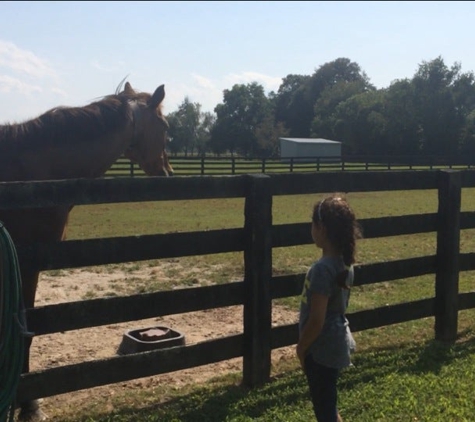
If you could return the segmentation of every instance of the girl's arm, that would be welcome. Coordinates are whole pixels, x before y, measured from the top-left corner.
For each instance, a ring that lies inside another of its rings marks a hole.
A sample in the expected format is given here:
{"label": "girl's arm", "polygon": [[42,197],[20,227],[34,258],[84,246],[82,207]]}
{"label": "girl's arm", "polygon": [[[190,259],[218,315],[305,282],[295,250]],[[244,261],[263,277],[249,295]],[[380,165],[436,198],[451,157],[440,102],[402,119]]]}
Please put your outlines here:
{"label": "girl's arm", "polygon": [[297,346],[297,355],[300,361],[302,368],[304,368],[304,363],[305,357],[310,346],[317,338],[320,334],[324,324],[328,301],[328,297],[317,293],[312,293],[310,300],[310,310],[309,317],[302,330],[300,336]]}

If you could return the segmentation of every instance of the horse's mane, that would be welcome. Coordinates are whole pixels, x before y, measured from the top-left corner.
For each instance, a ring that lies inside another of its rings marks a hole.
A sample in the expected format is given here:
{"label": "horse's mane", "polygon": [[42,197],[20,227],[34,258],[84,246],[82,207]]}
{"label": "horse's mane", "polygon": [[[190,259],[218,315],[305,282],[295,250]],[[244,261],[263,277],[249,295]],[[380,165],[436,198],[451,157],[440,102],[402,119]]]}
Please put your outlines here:
{"label": "horse's mane", "polygon": [[[133,91],[126,94],[122,93],[105,96],[101,99],[82,107],[54,107],[37,117],[22,123],[0,125],[0,148],[8,143],[11,148],[12,143],[23,146],[27,145],[32,148],[53,145],[59,142],[63,143],[92,142],[101,137],[123,130],[128,121],[132,118],[130,107],[128,107],[128,101],[147,102],[152,95]],[[160,106],[158,113],[162,112]]]}

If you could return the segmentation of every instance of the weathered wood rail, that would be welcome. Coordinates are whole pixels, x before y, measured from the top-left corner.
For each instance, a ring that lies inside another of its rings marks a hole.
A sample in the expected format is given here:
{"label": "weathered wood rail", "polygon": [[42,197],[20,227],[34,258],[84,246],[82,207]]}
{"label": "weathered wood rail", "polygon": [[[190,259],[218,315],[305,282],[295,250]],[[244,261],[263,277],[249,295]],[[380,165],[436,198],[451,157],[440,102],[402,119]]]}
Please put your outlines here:
{"label": "weathered wood rail", "polygon": [[[209,156],[176,156],[170,157],[176,175],[184,176],[213,175],[239,175],[251,173],[286,173],[290,172],[347,171],[403,170],[422,169],[430,170],[437,169],[472,169],[475,163],[472,157],[468,155],[462,156],[434,156],[394,155],[355,155],[328,157],[305,157],[269,158],[230,156],[213,157]],[[142,177],[146,174],[135,164],[122,156],[111,168],[106,175],[110,177]]]}
{"label": "weathered wood rail", "polygon": [[386,217],[361,220],[366,238],[372,238],[431,232],[437,232],[437,249],[433,255],[357,266],[355,273],[355,286],[431,274],[435,274],[435,297],[356,312],[348,315],[353,332],[428,317],[435,317],[435,339],[452,343],[456,338],[458,311],[475,307],[475,293],[458,293],[458,272],[475,269],[475,254],[459,252],[459,230],[475,227],[475,212],[459,212],[462,187],[475,187],[475,170],[446,171],[337,172],[205,177],[155,178],[131,178],[0,183],[0,208],[44,207],[62,204],[84,204],[245,197],[245,222],[242,228],[197,232],[80,240],[18,246],[17,250],[20,262],[42,270],[60,269],[174,257],[243,251],[245,271],[241,282],[121,297],[105,298],[44,306],[27,310],[28,327],[36,336],[64,331],[234,305],[244,305],[243,333],[188,345],[51,368],[22,375],[18,392],[19,399],[33,399],[180,370],[243,356],[243,382],[251,387],[269,380],[272,349],[295,344],[298,336],[297,323],[275,327],[271,326],[272,299],[300,295],[304,274],[272,276],[272,248],[311,244],[308,223],[272,225],[272,198],[277,195],[312,194],[336,191],[355,192],[438,189],[439,203],[437,212],[430,214]]}

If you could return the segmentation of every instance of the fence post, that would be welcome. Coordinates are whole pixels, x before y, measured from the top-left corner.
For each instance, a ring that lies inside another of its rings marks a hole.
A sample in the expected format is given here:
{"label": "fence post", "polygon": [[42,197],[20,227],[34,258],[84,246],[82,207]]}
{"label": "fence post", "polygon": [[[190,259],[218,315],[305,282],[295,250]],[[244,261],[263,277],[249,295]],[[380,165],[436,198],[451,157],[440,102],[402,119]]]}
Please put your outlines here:
{"label": "fence post", "polygon": [[235,160],[234,156],[231,158],[232,162],[232,175],[235,175]]}
{"label": "fence post", "polygon": [[459,266],[460,238],[460,216],[461,194],[461,173],[453,170],[439,170],[438,175],[438,210],[436,266],[435,289],[435,338],[440,341],[452,343],[456,340],[457,335],[458,315]]}
{"label": "fence post", "polygon": [[201,157],[201,175],[203,176],[205,173],[205,157],[204,153]]}
{"label": "fence post", "polygon": [[244,321],[243,368],[243,384],[250,387],[259,385],[269,380],[271,365],[271,340],[272,304],[270,290],[270,282],[272,275],[272,204],[271,179],[267,174],[248,175],[249,181],[249,188],[245,202],[245,216],[244,231],[246,237],[244,255],[244,310],[243,317]]}
{"label": "fence post", "polygon": [[130,161],[130,176],[133,177],[134,177],[134,162]]}

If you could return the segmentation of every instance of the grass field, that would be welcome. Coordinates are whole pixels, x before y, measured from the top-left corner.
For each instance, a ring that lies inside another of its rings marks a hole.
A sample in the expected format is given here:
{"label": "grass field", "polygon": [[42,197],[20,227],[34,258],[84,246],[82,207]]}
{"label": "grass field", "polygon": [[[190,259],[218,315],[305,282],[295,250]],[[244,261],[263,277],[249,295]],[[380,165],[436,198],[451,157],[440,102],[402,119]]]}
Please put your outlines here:
{"label": "grass field", "polygon": [[[390,421],[474,421],[475,403],[472,397],[475,374],[475,355],[474,310],[459,312],[459,339],[455,345],[442,345],[433,341],[433,322],[431,318],[355,333],[358,349],[353,361],[354,366],[344,371],[340,381],[340,408],[344,421],[359,422]],[[74,422],[83,421],[174,421],[234,421],[307,421],[313,418],[304,378],[294,359],[272,367],[273,381],[264,386],[250,391],[239,386],[240,374],[232,374],[219,377],[203,385],[174,390],[154,391],[138,390],[136,395],[116,396],[112,413],[102,406],[100,399],[79,413],[74,408],[66,421]],[[244,220],[243,199],[223,200],[168,201],[156,203],[120,204],[75,207],[71,215],[68,239],[74,239],[242,227]],[[359,219],[381,216],[432,213],[437,211],[437,191],[401,191],[396,192],[350,193],[348,197]],[[434,296],[434,276],[426,276],[353,288],[349,312]],[[376,239],[362,239],[358,246],[358,262],[367,263],[434,254],[436,245],[435,233]],[[323,195],[297,195],[290,197],[275,197],[273,203],[273,224],[310,222],[312,206]],[[242,277],[242,253],[182,258],[180,262],[197,267],[209,268],[211,264],[222,264],[208,276],[214,284]],[[275,274],[302,273],[319,254],[313,245],[274,249],[273,254],[273,270]],[[475,251],[474,229],[461,232],[461,251]],[[464,189],[462,195],[462,211],[475,210],[475,189]],[[467,272],[460,275],[460,291],[473,291],[475,274]],[[293,308],[297,306],[296,297],[279,301]],[[161,289],[157,284],[149,289]]]}

